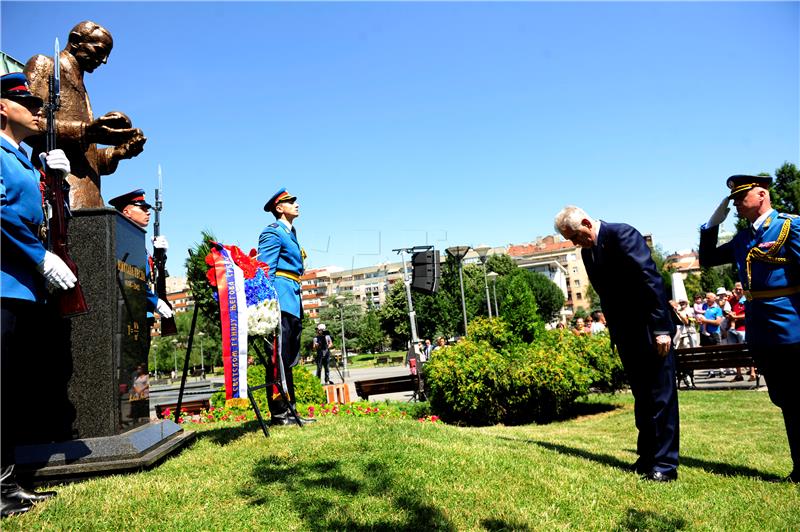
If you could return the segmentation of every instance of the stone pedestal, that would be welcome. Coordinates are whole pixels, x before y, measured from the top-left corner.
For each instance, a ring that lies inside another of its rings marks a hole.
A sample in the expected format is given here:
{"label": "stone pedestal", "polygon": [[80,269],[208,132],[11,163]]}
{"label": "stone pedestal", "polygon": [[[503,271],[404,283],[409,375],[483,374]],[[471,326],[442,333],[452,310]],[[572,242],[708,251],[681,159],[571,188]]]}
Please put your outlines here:
{"label": "stone pedestal", "polygon": [[[158,421],[159,430],[150,429],[148,393],[140,393],[147,380],[147,363],[150,331],[146,313],[146,273],[145,232],[113,209],[85,209],[74,212],[69,227],[70,253],[78,268],[78,275],[90,312],[69,320],[53,319],[53,335],[48,340],[47,358],[54,363],[35,368],[35,375],[42,375],[47,384],[37,400],[45,409],[31,421],[35,428],[25,431],[24,445],[16,448],[18,470],[31,472],[36,479],[70,475],[71,468],[78,474],[119,470],[124,463],[140,468],[143,455],[152,455],[162,443],[170,447],[191,437],[177,437],[183,431],[179,426],[169,427]],[[131,445],[132,428],[147,433],[149,437],[137,439],[138,445]]]}

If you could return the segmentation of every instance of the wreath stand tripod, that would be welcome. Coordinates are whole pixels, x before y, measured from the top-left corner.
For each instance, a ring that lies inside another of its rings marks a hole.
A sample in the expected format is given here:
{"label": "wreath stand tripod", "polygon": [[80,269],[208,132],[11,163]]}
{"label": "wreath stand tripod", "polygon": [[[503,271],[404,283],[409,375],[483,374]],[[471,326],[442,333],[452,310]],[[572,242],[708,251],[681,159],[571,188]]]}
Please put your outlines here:
{"label": "wreath stand tripod", "polygon": [[[282,398],[288,405],[290,413],[298,425],[302,427],[302,422],[294,405],[290,402],[286,389],[285,371],[281,355],[280,324],[272,336],[272,341],[264,340],[267,345],[272,347],[272,359],[279,369],[277,379],[270,381],[270,365],[266,359],[262,350],[258,348],[256,343],[252,344],[259,359],[265,368],[265,384],[247,388],[248,398],[255,412],[265,437],[269,437],[269,432],[257,403],[252,392],[261,389],[268,388],[274,385],[278,388]],[[178,399],[175,411],[175,423],[179,424],[182,401],[187,377],[195,332],[199,307],[196,303],[194,308],[183,369]]]}

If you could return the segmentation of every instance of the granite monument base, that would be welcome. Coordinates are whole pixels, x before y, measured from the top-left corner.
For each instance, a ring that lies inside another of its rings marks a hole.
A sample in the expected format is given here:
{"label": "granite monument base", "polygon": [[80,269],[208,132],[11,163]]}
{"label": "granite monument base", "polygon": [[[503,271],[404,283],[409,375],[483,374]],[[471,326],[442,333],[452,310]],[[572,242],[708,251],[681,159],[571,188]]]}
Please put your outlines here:
{"label": "granite monument base", "polygon": [[190,431],[185,431],[171,420],[159,420],[136,428],[119,435],[103,437],[80,439],[58,443],[25,445],[16,447],[17,475],[24,483],[41,484],[71,481],[98,475],[136,471],[149,467],[168,455],[179,450],[193,440],[196,434]]}
{"label": "granite monument base", "polygon": [[20,408],[32,408],[38,415],[24,416],[17,429],[17,472],[37,479],[66,477],[142,468],[193,440],[193,433],[186,434],[178,425],[161,422],[152,423],[149,418],[149,387],[147,367],[150,328],[146,314],[147,260],[145,249],[145,231],[112,209],[85,209],[74,212],[69,227],[70,253],[78,268],[78,275],[89,309],[89,313],[68,319],[52,316],[42,323],[48,324],[40,352],[27,359],[25,373],[35,376],[42,384],[25,400],[20,402]]}

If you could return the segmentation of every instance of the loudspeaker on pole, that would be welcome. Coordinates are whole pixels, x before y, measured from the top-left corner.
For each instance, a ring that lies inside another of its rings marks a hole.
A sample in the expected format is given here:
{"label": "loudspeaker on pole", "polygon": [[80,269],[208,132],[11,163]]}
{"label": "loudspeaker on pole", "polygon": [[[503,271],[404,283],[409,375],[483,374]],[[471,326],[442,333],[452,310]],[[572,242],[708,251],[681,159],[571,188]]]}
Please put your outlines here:
{"label": "loudspeaker on pole", "polygon": [[412,277],[411,288],[420,292],[432,294],[436,292],[438,288],[440,273],[440,258],[439,251],[431,249],[431,250],[414,253],[412,256]]}

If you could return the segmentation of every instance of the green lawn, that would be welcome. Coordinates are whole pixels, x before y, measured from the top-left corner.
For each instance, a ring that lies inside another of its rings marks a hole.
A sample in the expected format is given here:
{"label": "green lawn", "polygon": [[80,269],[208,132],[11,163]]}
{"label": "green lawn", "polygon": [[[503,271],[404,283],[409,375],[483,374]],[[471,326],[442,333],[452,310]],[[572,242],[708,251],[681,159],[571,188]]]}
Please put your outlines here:
{"label": "green lawn", "polygon": [[584,415],[566,421],[538,426],[465,428],[396,417],[325,417],[307,428],[275,428],[266,440],[254,424],[201,426],[196,444],[148,472],[97,479],[58,488],[59,496],[23,516],[2,521],[3,530],[75,529],[84,530],[328,530],[339,529],[362,530],[505,530],[800,530],[800,486],[769,482],[787,475],[791,467],[781,417],[764,392],[738,391],[681,391],[682,461],[678,483],[651,484],[622,469],[634,460],[635,434],[630,395],[595,396],[581,406]]}

